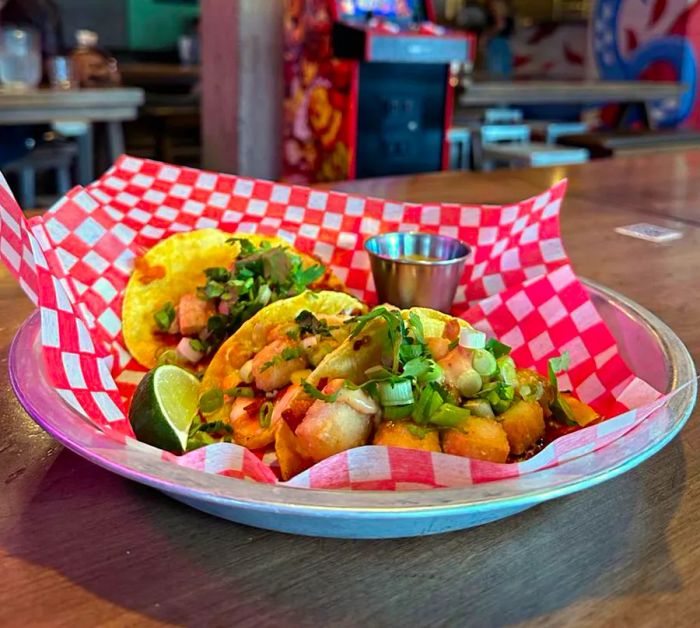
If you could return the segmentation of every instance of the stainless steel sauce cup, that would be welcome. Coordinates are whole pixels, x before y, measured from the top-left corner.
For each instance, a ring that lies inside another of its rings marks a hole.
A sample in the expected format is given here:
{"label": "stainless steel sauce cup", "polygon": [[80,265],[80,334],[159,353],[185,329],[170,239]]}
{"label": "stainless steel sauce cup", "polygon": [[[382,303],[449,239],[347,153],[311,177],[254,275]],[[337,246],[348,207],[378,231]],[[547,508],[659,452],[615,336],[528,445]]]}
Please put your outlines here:
{"label": "stainless steel sauce cup", "polygon": [[418,232],[391,232],[370,237],[365,243],[365,248],[369,254],[373,276],[380,302],[387,302],[402,308],[416,306],[427,307],[449,313],[471,248],[460,240],[447,236]]}

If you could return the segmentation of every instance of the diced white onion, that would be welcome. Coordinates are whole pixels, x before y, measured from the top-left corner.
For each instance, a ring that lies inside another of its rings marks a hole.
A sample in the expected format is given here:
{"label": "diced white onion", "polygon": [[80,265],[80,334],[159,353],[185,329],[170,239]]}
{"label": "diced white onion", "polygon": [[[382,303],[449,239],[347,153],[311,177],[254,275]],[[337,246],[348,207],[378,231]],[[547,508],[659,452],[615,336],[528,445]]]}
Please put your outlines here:
{"label": "diced white onion", "polygon": [[183,337],[178,344],[176,350],[179,355],[185,360],[193,364],[198,362],[203,358],[203,353],[192,348],[191,343],[191,339],[187,337]]}
{"label": "diced white onion", "polygon": [[317,345],[318,344],[318,340],[317,336],[309,336],[309,337],[302,339],[301,342],[302,347],[307,350]]}
{"label": "diced white onion", "polygon": [[459,345],[467,349],[484,349],[486,342],[486,335],[482,332],[469,328],[462,328],[460,335]]}
{"label": "diced white onion", "polygon": [[252,358],[245,363],[240,367],[239,374],[243,383],[251,383],[253,380],[253,374],[252,372],[253,362]]}

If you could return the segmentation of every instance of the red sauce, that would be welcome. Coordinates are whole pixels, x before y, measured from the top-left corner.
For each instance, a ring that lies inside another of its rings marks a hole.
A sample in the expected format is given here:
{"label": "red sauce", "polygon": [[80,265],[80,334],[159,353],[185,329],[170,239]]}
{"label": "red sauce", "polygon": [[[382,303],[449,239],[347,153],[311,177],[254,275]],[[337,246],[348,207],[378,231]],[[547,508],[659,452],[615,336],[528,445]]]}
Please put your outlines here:
{"label": "red sauce", "polygon": [[147,285],[156,280],[165,277],[166,273],[166,267],[158,265],[152,267],[144,257],[137,257],[134,261],[134,265],[135,271],[139,271],[140,275],[138,279],[140,283]]}
{"label": "red sauce", "polygon": [[361,348],[366,345],[370,343],[370,337],[368,336],[364,336],[362,337],[357,339],[353,344],[353,350],[357,351]]}

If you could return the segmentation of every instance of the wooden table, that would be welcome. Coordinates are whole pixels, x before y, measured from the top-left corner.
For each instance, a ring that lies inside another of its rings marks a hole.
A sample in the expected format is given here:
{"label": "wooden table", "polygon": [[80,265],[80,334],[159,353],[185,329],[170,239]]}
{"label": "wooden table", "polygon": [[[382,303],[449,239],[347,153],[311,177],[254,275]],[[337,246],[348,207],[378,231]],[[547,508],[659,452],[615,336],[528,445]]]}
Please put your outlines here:
{"label": "wooden table", "polygon": [[[0,567],[5,578],[0,591],[0,625],[270,625],[279,626],[506,625],[692,625],[700,615],[700,426],[695,417],[669,446],[636,470],[587,491],[538,506],[515,517],[474,529],[428,538],[363,542],[295,537],[240,526],[207,516],[95,467],[63,449],[31,421],[13,397],[5,373],[0,378],[4,438],[0,442],[0,478],[5,482],[0,507]],[[630,158],[569,168],[481,174],[451,173],[344,183],[337,188],[413,201],[513,202],[538,192],[565,175],[572,183],[562,216],[563,239],[579,273],[621,291],[661,316],[680,334],[697,360],[700,356],[700,324],[696,302],[700,233],[694,176],[700,166],[700,151]],[[0,274],[0,357],[5,363],[12,334],[32,309],[4,270]],[[614,234],[614,227],[642,220],[681,225],[685,238],[666,245],[656,245]],[[659,216],[664,207],[686,207],[693,222],[675,223]]]}
{"label": "wooden table", "polygon": [[59,122],[82,122],[88,124],[87,131],[76,137],[79,145],[78,172],[79,183],[85,185],[93,181],[94,177],[92,124],[105,122],[107,131],[109,159],[113,161],[124,152],[123,121],[135,119],[138,114],[138,108],[144,101],[143,91],[138,88],[94,88],[77,90],[58,90],[42,89],[24,92],[0,91],[0,125],[41,124],[51,124]]}
{"label": "wooden table", "polygon": [[648,104],[654,101],[666,99],[679,99],[688,88],[684,83],[670,82],[636,81],[531,81],[522,80],[518,81],[476,81],[465,86],[458,99],[458,108],[464,108],[559,104],[578,105],[598,105],[614,103],[623,105],[618,115],[617,126],[623,125],[629,109],[638,109],[647,127],[653,126],[653,120],[648,109]]}
{"label": "wooden table", "polygon": [[147,88],[152,87],[171,86],[192,87],[198,83],[201,77],[201,70],[199,65],[188,65],[172,63],[134,62],[130,63],[120,63],[119,70],[124,84]]}
{"label": "wooden table", "polygon": [[539,81],[518,80],[514,81],[477,81],[465,86],[464,90],[459,99],[460,104],[466,106],[522,105],[529,104],[596,104],[610,102],[622,103],[629,102],[642,102],[670,98],[677,98],[683,95],[687,88],[683,83],[644,81],[604,81],[598,80],[576,81]]}

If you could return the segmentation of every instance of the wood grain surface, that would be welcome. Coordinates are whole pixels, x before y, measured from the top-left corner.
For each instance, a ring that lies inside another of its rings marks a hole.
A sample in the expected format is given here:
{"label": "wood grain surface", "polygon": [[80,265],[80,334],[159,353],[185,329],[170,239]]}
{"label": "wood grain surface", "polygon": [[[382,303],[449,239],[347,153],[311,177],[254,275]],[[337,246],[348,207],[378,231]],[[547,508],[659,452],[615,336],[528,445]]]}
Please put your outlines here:
{"label": "wood grain surface", "polygon": [[501,82],[477,81],[467,85],[459,97],[459,105],[464,106],[513,105],[555,103],[581,104],[592,103],[636,103],[649,101],[661,98],[679,98],[687,89],[686,84],[675,82],[628,81],[603,81],[599,80],[589,81],[537,81],[522,80]]}
{"label": "wood grain surface", "polygon": [[[143,625],[284,626],[489,626],[512,625],[563,626],[694,626],[700,614],[700,431],[696,416],[668,447],[633,471],[587,491],[538,506],[519,515],[475,529],[431,537],[389,541],[351,541],[295,537],[236,525],[196,512],[151,490],[117,477],[66,451],[31,421],[14,398],[4,371],[0,376],[3,437],[0,441],[0,567],[4,576],[0,594],[0,625],[119,626]],[[700,337],[697,298],[700,242],[698,182],[692,180],[700,165],[700,151],[610,161],[563,169],[473,174],[453,173],[346,183],[335,187],[410,201],[512,202],[536,193],[565,175],[570,178],[570,192],[562,211],[564,242],[579,273],[626,294],[659,315],[679,333],[696,359],[700,356]],[[0,271],[0,358],[5,364],[12,335],[32,309],[5,270]],[[671,244],[657,245],[614,234],[614,227],[644,220],[682,228],[685,237]]]}

